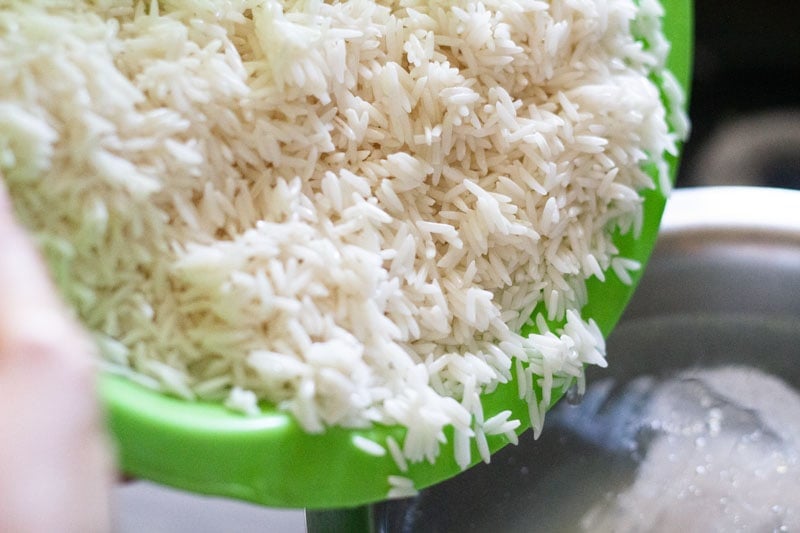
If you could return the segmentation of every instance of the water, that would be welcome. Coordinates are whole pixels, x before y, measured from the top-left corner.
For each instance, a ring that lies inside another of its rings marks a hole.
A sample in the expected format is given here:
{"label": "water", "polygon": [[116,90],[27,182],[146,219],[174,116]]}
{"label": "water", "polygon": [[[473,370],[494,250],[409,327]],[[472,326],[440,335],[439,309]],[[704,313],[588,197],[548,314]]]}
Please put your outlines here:
{"label": "water", "polygon": [[662,381],[639,377],[616,390],[609,379],[590,388],[582,405],[577,408],[564,405],[554,413],[554,421],[599,447],[614,453],[628,453],[638,458],[635,479],[626,487],[608,492],[582,515],[579,522],[584,531],[638,532],[707,531],[795,531],[800,529],[800,395],[780,380],[754,368],[741,366],[726,366],[713,369],[690,371]]}
{"label": "water", "polygon": [[414,499],[380,504],[374,507],[375,530],[389,532],[576,532],[627,532],[800,531],[800,366],[797,362],[800,324],[795,318],[697,316],[693,315],[631,321],[618,327],[608,344],[610,368],[589,374],[585,397],[562,402],[547,417],[541,439],[533,440],[529,431],[521,437],[519,447],[508,446],[493,456],[491,465],[478,465],[453,479],[423,491]]}

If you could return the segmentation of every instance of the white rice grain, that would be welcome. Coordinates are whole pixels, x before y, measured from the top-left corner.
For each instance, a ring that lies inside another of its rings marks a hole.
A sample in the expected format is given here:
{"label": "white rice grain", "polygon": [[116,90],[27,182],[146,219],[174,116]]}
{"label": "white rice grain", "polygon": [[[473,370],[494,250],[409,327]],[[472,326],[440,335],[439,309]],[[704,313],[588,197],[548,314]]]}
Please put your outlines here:
{"label": "white rice grain", "polygon": [[[254,416],[263,402],[290,413],[306,431],[319,432],[330,426],[400,425],[407,432],[403,443],[355,438],[353,444],[369,455],[390,455],[403,473],[411,462],[437,459],[448,425],[455,428],[453,447],[459,466],[469,465],[473,437],[483,460],[489,460],[487,435],[503,435],[515,442],[517,423],[504,412],[484,421],[479,398],[516,374],[519,397],[528,400],[530,420],[538,436],[552,388],[581,377],[584,364],[605,365],[605,347],[597,326],[581,318],[588,277],[606,278],[609,269],[626,284],[641,265],[620,256],[611,239],[615,231],[637,235],[642,225],[641,190],[670,185],[664,154],[673,154],[688,129],[680,87],[664,68],[668,45],[660,29],[661,7],[653,0],[482,2],[470,0],[452,6],[433,3],[295,2],[260,0],[133,3],[129,0],[58,2],[15,2],[0,12],[0,173],[22,221],[36,234],[64,295],[97,338],[108,370],[182,399],[211,398]],[[390,480],[390,496],[412,495],[413,483],[400,477]],[[518,335],[538,307],[534,335]],[[650,161],[657,169],[656,181],[641,169]],[[545,318],[565,324],[551,331]]]}
{"label": "white rice grain", "polygon": [[381,445],[373,440],[367,438],[359,435],[354,435],[352,441],[355,447],[372,456],[381,457],[386,455],[386,449]]}

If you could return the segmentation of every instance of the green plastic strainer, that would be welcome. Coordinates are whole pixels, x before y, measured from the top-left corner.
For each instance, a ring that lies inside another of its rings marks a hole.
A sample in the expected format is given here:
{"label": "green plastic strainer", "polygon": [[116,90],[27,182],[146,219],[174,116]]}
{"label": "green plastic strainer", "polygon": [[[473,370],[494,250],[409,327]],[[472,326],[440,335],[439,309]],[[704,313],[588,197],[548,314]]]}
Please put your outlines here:
{"label": "green plastic strainer", "polygon": [[[272,410],[254,418],[233,413],[218,404],[189,402],[159,394],[121,378],[108,375],[101,378],[101,394],[107,410],[109,425],[118,447],[120,466],[128,474],[198,493],[220,495],[277,507],[329,508],[354,506],[384,499],[389,488],[386,478],[399,473],[391,455],[376,457],[363,451],[352,442],[357,435],[383,443],[390,434],[402,443],[402,429],[394,427],[376,427],[365,430],[328,429],[324,434],[308,434],[287,414]],[[692,45],[692,12],[690,0],[665,0],[664,30],[673,47],[667,65],[688,93]],[[634,286],[627,286],[611,275],[602,283],[592,277],[588,287],[588,302],[582,316],[594,318],[606,336],[620,317],[641,273],[634,276]],[[666,196],[663,190],[644,192],[644,225],[640,237],[619,236],[614,240],[622,255],[646,263],[655,243]],[[417,488],[423,488],[457,474],[461,470],[452,454],[452,446],[445,446],[435,464],[424,462],[411,465],[404,475],[412,479]],[[511,382],[482,397],[486,418],[509,408],[520,421],[528,420],[527,405],[518,396],[516,382]],[[503,435],[488,438],[491,451],[495,451],[509,442]],[[668,161],[674,175],[678,161],[671,157]],[[554,398],[559,398],[565,391],[554,391]],[[473,450],[472,457],[478,458],[477,450]]]}

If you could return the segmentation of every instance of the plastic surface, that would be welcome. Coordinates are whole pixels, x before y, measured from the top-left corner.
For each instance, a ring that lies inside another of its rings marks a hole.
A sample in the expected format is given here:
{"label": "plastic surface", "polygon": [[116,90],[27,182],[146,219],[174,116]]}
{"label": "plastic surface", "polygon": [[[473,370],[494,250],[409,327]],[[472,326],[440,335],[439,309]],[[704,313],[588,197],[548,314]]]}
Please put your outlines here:
{"label": "plastic surface", "polygon": [[[276,507],[330,508],[355,506],[384,499],[389,489],[387,476],[399,473],[391,456],[376,457],[363,452],[352,443],[357,434],[383,443],[391,433],[401,442],[401,428],[380,426],[360,431],[331,428],[321,435],[306,434],[289,415],[274,410],[257,417],[247,417],[231,412],[218,404],[190,403],[153,392],[118,377],[103,376],[100,385],[111,431],[116,440],[121,468],[128,474],[194,492],[231,497]],[[692,45],[692,13],[690,0],[665,0],[665,31],[673,47],[668,66],[688,93]],[[632,286],[624,285],[611,274],[603,284],[592,279],[589,285],[589,304],[583,309],[583,316],[594,318],[605,334],[609,333],[620,317],[639,279],[638,272]],[[645,264],[653,249],[666,199],[662,190],[645,193],[645,217],[641,237],[635,240],[628,236],[614,240],[623,256],[636,259]],[[442,454],[434,465],[426,462],[411,465],[405,476],[412,478],[417,488],[423,488],[461,472],[449,446],[442,446]],[[512,382],[483,397],[486,418],[508,408],[523,422],[520,432],[526,429],[527,405],[518,398],[516,382]],[[509,443],[504,436],[489,437],[490,449],[494,451]],[[473,449],[472,458],[479,458],[477,450]],[[674,173],[677,162],[670,161]]]}

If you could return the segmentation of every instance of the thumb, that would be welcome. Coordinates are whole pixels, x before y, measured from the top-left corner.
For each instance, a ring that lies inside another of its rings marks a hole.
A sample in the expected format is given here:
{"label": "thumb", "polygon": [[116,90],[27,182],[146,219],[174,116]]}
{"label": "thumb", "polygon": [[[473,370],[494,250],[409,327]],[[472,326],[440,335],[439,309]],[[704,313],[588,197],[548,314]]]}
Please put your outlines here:
{"label": "thumb", "polygon": [[19,351],[10,349],[14,345],[23,340],[37,339],[40,343],[57,343],[58,339],[74,337],[74,330],[78,328],[69,318],[64,305],[58,298],[57,293],[41,258],[27,234],[14,218],[12,206],[7,190],[0,179],[0,354],[10,356]]}
{"label": "thumb", "polygon": [[14,220],[9,199],[0,179],[0,396],[0,527],[0,531],[57,531],[80,532],[107,531],[112,464],[108,443],[102,431],[102,418],[96,401],[94,384],[95,378],[90,346],[87,335],[69,315],[56,293],[43,262],[25,232]]}

